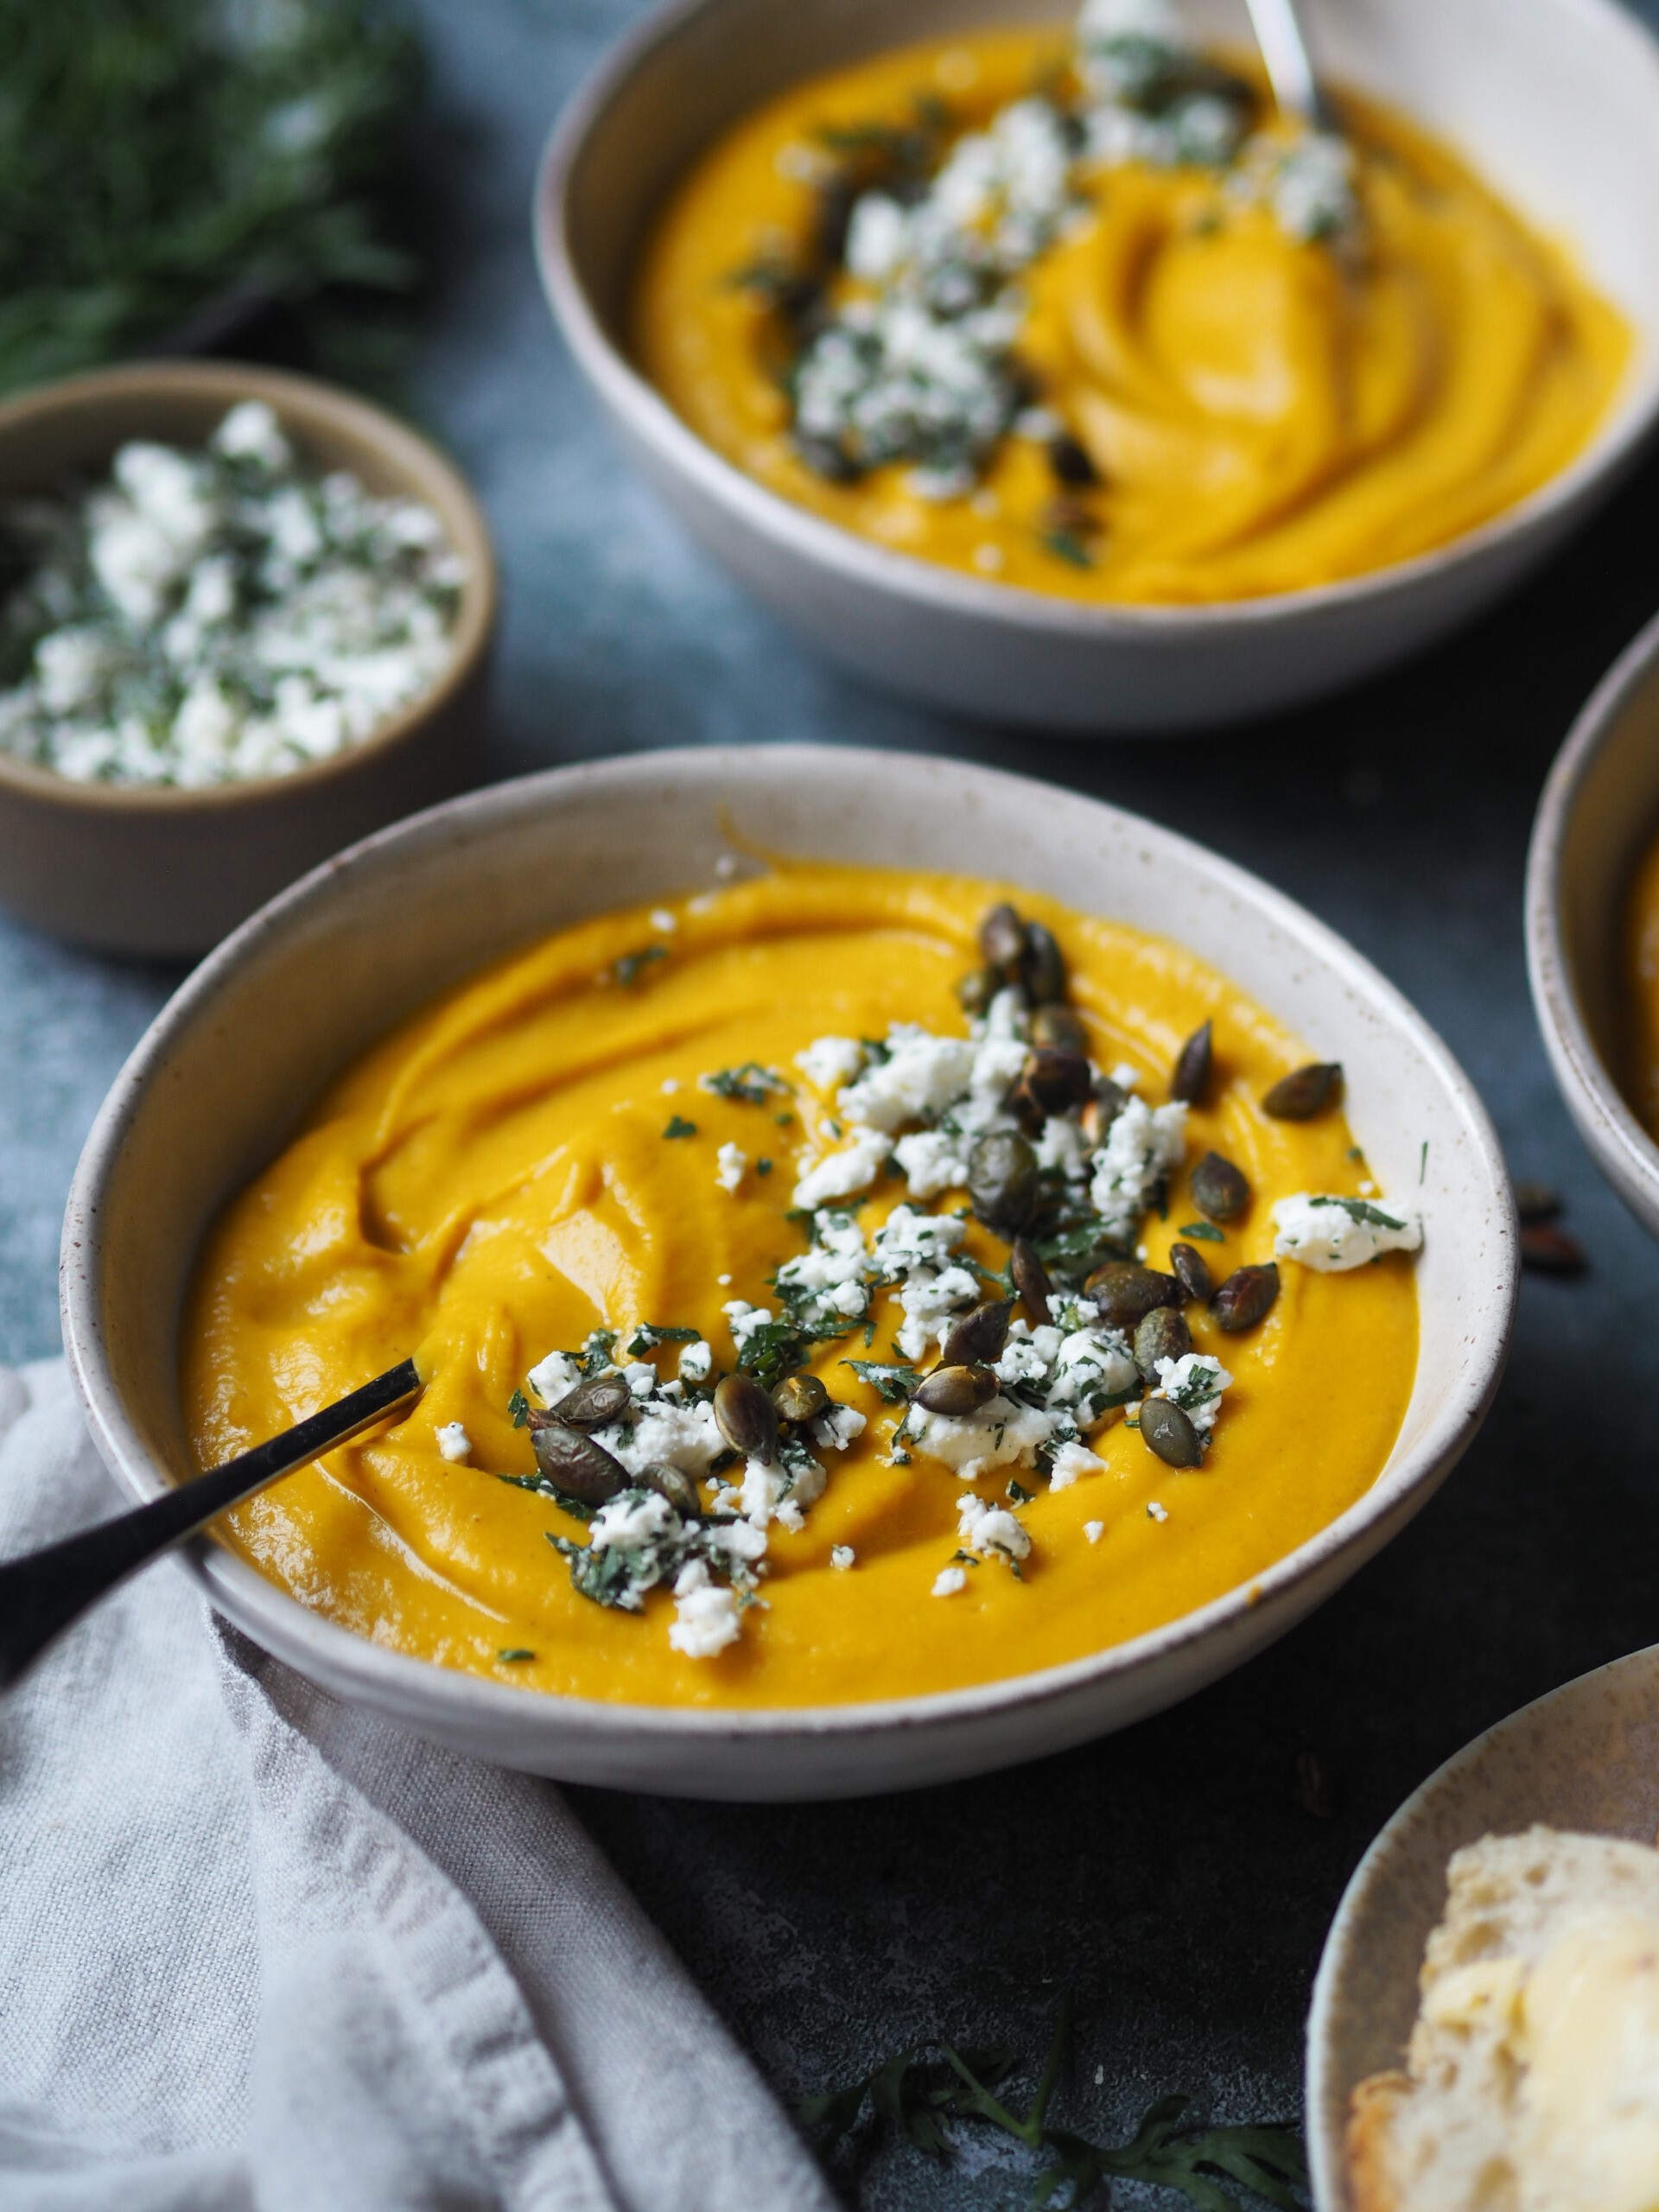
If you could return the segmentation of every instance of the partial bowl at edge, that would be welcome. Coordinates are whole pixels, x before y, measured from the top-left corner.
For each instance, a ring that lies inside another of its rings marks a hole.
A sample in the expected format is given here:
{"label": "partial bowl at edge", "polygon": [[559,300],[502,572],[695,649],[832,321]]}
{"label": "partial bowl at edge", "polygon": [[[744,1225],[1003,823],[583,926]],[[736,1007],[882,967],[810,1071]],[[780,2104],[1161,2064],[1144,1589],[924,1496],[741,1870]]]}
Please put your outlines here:
{"label": "partial bowl at edge", "polygon": [[1525,897],[1526,950],[1535,1007],[1554,1074],[1573,1118],[1598,1166],[1649,1233],[1659,1236],[1659,1148],[1625,1097],[1618,1075],[1626,1051],[1625,910],[1635,868],[1659,830],[1659,619],[1639,634],[1598,688],[1575,722],[1547,779],[1536,813],[1529,854]]}

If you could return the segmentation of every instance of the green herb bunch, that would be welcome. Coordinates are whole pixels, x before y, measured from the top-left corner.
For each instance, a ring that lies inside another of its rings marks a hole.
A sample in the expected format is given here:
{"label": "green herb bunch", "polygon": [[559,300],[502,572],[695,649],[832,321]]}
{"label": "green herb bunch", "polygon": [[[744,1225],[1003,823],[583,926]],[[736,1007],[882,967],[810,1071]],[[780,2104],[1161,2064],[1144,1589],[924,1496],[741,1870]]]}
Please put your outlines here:
{"label": "green herb bunch", "polygon": [[961,2050],[946,2043],[898,2053],[862,2080],[799,2104],[799,2117],[823,2146],[859,2127],[867,2110],[878,2126],[886,2123],[931,2158],[950,2158],[950,2123],[984,2122],[1022,2145],[1039,2162],[1033,2177],[1032,2212],[1065,2212],[1102,2202],[1112,2179],[1128,2180],[1176,2192],[1200,2212],[1242,2212],[1234,2187],[1285,2212],[1300,2212],[1307,2175],[1296,2133],[1281,2125],[1193,2127],[1181,2123],[1187,2100],[1179,2094],[1160,2098],[1147,2108],[1130,2141],[1103,2146],[1052,2124],[1048,2115],[1070,2042],[1071,1999],[1062,2004],[1030,2107],[1023,2118],[1010,2107],[1006,2085],[1021,2070],[1016,2054],[1001,2050]]}
{"label": "green herb bunch", "polygon": [[304,304],[331,290],[398,291],[413,284],[416,264],[388,235],[406,122],[421,90],[420,49],[392,0],[0,0],[0,389],[14,388],[171,340],[186,322],[238,302]]}

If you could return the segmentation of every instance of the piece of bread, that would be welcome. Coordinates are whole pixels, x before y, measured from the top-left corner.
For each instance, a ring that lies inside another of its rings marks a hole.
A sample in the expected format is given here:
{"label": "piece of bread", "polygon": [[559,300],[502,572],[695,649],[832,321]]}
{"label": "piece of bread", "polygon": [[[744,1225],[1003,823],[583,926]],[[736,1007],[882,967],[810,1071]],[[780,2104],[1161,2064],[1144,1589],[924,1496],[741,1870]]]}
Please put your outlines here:
{"label": "piece of bread", "polygon": [[1558,1833],[1540,1826],[1521,1835],[1486,1838],[1451,1858],[1446,1912],[1427,1942],[1406,2071],[1375,2075],[1354,2090],[1346,2139],[1353,2212],[1659,2212],[1659,1850],[1610,1837]]}

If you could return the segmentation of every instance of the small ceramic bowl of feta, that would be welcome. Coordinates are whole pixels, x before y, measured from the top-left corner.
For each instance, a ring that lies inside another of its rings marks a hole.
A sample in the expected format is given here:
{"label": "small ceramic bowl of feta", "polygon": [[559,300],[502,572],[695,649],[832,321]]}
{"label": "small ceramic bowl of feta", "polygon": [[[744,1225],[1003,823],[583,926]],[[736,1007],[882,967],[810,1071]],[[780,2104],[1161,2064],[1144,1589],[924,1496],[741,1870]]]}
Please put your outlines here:
{"label": "small ceramic bowl of feta", "polygon": [[0,902],[40,929],[105,950],[168,957],[200,953],[288,882],[361,836],[459,788],[481,715],[496,600],[493,555],[481,512],[461,475],[429,442],[373,404],[315,380],[238,364],[156,362],[70,378],[0,405]]}

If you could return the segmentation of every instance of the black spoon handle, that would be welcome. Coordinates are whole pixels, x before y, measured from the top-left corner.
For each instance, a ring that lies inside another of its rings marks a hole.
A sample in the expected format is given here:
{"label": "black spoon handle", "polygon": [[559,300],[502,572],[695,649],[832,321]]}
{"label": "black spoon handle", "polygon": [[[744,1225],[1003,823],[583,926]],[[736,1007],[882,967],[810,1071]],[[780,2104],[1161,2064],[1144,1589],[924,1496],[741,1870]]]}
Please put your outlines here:
{"label": "black spoon handle", "polygon": [[16,1683],[54,1639],[92,1604],[164,1551],[198,1531],[218,1515],[412,1403],[424,1387],[412,1359],[405,1361],[281,1434],[223,1465],[170,1490],[141,1508],[0,1567],[0,1691]]}

